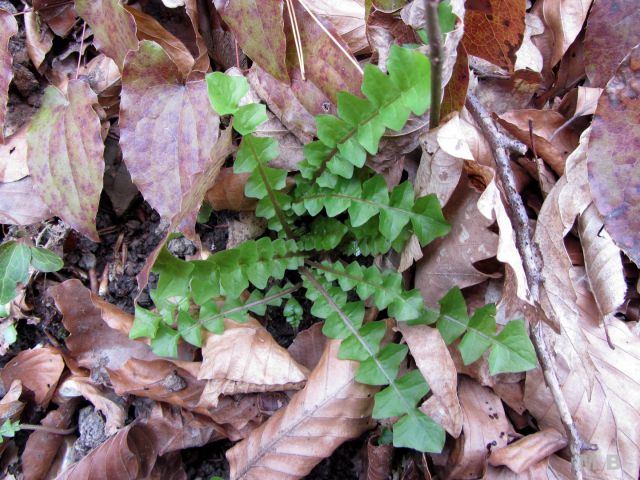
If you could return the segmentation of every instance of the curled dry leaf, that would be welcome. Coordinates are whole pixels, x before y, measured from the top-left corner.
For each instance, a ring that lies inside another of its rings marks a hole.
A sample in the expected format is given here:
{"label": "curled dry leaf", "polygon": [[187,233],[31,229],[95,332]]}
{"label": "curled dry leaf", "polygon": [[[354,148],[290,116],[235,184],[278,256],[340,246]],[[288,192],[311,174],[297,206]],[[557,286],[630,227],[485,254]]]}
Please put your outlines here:
{"label": "curled dry leaf", "polygon": [[377,436],[370,436],[367,442],[367,469],[366,476],[367,480],[386,480],[390,477],[391,473],[394,450],[393,444],[378,444],[379,437]]}
{"label": "curled dry leaf", "polygon": [[585,70],[591,86],[596,87],[604,87],[617,70],[618,66],[629,50],[640,42],[640,32],[637,27],[640,20],[640,5],[634,0],[599,0],[594,3],[588,19],[584,41],[585,57]]}
{"label": "curled dry leaf", "polygon": [[101,134],[101,123],[95,108],[98,104],[97,98],[86,80],[70,80],[66,95],[53,86],[49,86],[45,91],[41,107],[33,118],[27,134],[29,168],[35,189],[54,214],[60,217],[73,228],[95,241],[99,241],[95,223],[103,180],[104,166],[103,154],[104,146]]}
{"label": "curled dry leaf", "polygon": [[475,268],[473,263],[496,255],[499,237],[489,229],[493,222],[483,217],[478,210],[477,205],[480,194],[465,181],[461,181],[443,211],[445,216],[452,226],[451,232],[446,236],[431,243],[423,250],[424,256],[417,264],[415,284],[420,289],[426,304],[433,306],[454,286],[462,288],[477,284],[489,277]]}
{"label": "curled dry leaf", "polygon": [[[571,280],[578,297],[573,306],[579,313],[572,323],[563,322],[564,331],[562,335],[546,332],[555,343],[556,366],[561,383],[561,388],[577,428],[585,441],[598,445],[598,450],[582,454],[586,474],[601,479],[635,478],[640,467],[640,431],[635,427],[640,419],[640,414],[637,407],[640,403],[640,360],[637,354],[640,348],[640,338],[632,333],[626,324],[614,317],[608,320],[608,333],[615,350],[610,348],[604,328],[598,318],[598,310],[590,291],[584,270],[576,267],[571,270]],[[539,368],[527,373],[525,392],[525,404],[542,429],[551,428],[564,431],[558,413]],[[578,335],[570,330],[579,330],[586,340],[582,345],[576,346],[572,339]],[[592,366],[588,372],[575,367],[589,362]],[[610,469],[611,459],[615,459],[620,468]]]}
{"label": "curled dry leaf", "polygon": [[128,55],[123,73],[120,121],[120,141],[125,161],[133,181],[150,205],[190,237],[195,237],[194,224],[200,204],[208,187],[212,184],[227,153],[226,139],[230,141],[230,131],[225,138],[219,138],[219,117],[211,108],[204,79],[187,82],[167,53],[157,43],[145,40],[141,42],[138,50]]}
{"label": "curled dry leaf", "polygon": [[[563,174],[567,156],[578,146],[579,136],[570,126],[565,126],[566,118],[557,112],[549,110],[518,110],[504,113],[499,118],[499,123],[511,134],[536,152],[559,176]],[[533,146],[529,130],[529,122],[532,122],[533,140]]]}
{"label": "curled dry leaf", "polygon": [[518,0],[489,0],[480,2],[467,2],[464,20],[464,34],[462,42],[468,54],[479,57],[509,71],[513,71],[517,52],[523,42],[525,27],[525,2]]}
{"label": "curled dry leaf", "polygon": [[47,25],[39,21],[38,14],[33,12],[29,12],[24,14],[27,53],[34,66],[38,69],[44,60],[46,55],[50,50],[53,44],[53,35]]}
{"label": "curled dry leaf", "polygon": [[463,421],[462,434],[456,441],[452,452],[448,460],[449,470],[449,478],[480,478],[486,468],[487,460],[493,449],[506,446],[513,430],[507,418],[501,400],[489,388],[481,386],[477,383],[465,377],[461,377],[458,392],[463,414]]}
{"label": "curled dry leaf", "polygon": [[519,474],[524,472],[530,468],[535,464],[546,458],[567,445],[567,441],[563,434],[553,429],[546,429],[529,435],[528,435],[504,447],[497,449],[493,449],[489,458],[489,463],[494,466],[504,465],[514,472]]}
{"label": "curled dry leaf", "polygon": [[98,50],[114,60],[120,69],[122,70],[127,53],[138,48],[138,41],[136,35],[136,24],[132,15],[126,11],[119,0],[76,0],[75,5],[79,15],[90,26],[94,36],[94,44]]}
{"label": "curled dry leaf", "polygon": [[615,312],[624,301],[627,288],[620,252],[606,232],[602,230],[603,222],[594,205],[590,204],[581,214],[578,221],[578,228],[584,256],[585,266],[590,285],[601,315],[605,317]]}
{"label": "curled dry leaf", "polygon": [[11,53],[8,47],[10,38],[18,32],[18,25],[12,14],[5,10],[0,9],[0,144],[4,143],[4,127],[9,85],[13,76],[12,68],[13,58]]}
{"label": "curled dry leaf", "polygon": [[620,65],[615,75],[609,82],[599,101],[593,121],[588,154],[589,183],[593,197],[593,201],[604,220],[607,230],[615,242],[636,264],[640,266],[640,177],[638,173],[640,165],[640,146],[636,140],[640,134],[640,99],[638,95],[640,87],[640,45],[632,49]]}
{"label": "curled dry leaf", "polygon": [[0,223],[4,224],[23,225],[27,225],[37,223],[52,216],[53,215],[35,192],[33,188],[33,178],[29,176],[17,181],[6,183],[0,183]]}
{"label": "curled dry leaf", "polygon": [[31,392],[33,401],[40,407],[46,407],[54,394],[57,385],[64,368],[64,362],[62,356],[54,347],[43,347],[22,351],[4,366],[0,372],[0,379],[5,389],[16,380],[20,380],[25,391]]}
{"label": "curled dry leaf", "polygon": [[306,368],[298,364],[284,348],[277,344],[269,332],[257,320],[251,319],[246,323],[239,323],[225,319],[225,330],[221,335],[209,334],[202,349],[202,364],[198,373],[198,380],[208,380],[203,396],[207,403],[215,406],[220,395],[235,395],[241,393],[250,393],[301,389],[304,384],[308,373]]}
{"label": "curled dry leaf", "polygon": [[370,426],[369,418],[373,404],[373,395],[377,389],[355,382],[357,362],[341,360],[337,358],[340,341],[329,340],[322,358],[310,376],[304,389],[297,393],[287,406],[279,411],[247,438],[226,452],[231,470],[230,479],[301,479],[310,472],[315,465],[328,456],[344,441],[357,437]]}
{"label": "curled dry leaf", "polygon": [[399,322],[398,328],[407,344],[418,368],[426,380],[433,395],[419,407],[425,413],[441,425],[451,435],[456,438],[461,434],[463,420],[462,412],[457,393],[457,373],[454,363],[438,329],[423,325],[409,326],[403,322]]}

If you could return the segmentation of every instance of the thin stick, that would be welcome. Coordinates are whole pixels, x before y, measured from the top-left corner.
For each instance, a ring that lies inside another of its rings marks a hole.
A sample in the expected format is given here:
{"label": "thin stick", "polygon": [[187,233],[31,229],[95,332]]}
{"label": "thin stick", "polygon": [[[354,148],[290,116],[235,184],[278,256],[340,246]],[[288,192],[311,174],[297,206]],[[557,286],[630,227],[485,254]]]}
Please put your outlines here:
{"label": "thin stick", "polygon": [[25,430],[40,431],[52,434],[63,435],[68,435],[75,432],[77,429],[77,427],[73,427],[66,429],[62,429],[40,425],[37,425],[20,423],[19,426],[20,430]]}
{"label": "thin stick", "polygon": [[292,0],[286,0],[287,8],[291,25],[295,46],[299,61],[302,81],[306,80],[304,60],[304,56],[298,23],[297,22],[297,17],[294,12]]}
{"label": "thin stick", "polygon": [[76,72],[75,77],[76,81],[78,79],[81,62],[82,56],[82,52],[84,44],[84,40],[86,29],[86,22],[83,21],[83,26],[81,36],[81,41],[79,51],[79,55]]}
{"label": "thin stick", "polygon": [[236,65],[238,69],[240,69],[240,65],[239,48],[238,43],[236,39],[234,38],[235,47]]}
{"label": "thin stick", "polygon": [[317,17],[304,2],[303,0],[298,0],[299,4],[302,6],[321,29],[339,49],[345,56],[356,68],[361,75],[363,74],[363,71],[356,59],[345,49],[342,45],[328,30]]}
{"label": "thin stick", "polygon": [[424,0],[426,15],[425,27],[429,38],[429,55],[431,66],[431,95],[430,118],[430,129],[436,128],[440,120],[442,95],[442,61],[444,54],[438,8],[441,0]]}
{"label": "thin stick", "polygon": [[[541,261],[539,253],[532,240],[527,214],[521,198],[516,189],[515,177],[511,167],[508,148],[524,154],[526,147],[499,131],[494,121],[477,98],[471,92],[466,99],[466,107],[480,127],[492,148],[497,167],[497,172],[505,193],[509,209],[509,215],[514,226],[517,248],[522,258],[529,288],[533,302],[539,308],[539,292],[542,281],[540,270]],[[583,480],[581,454],[585,450],[594,450],[598,447],[584,441],[578,431],[563,394],[556,373],[553,359],[543,335],[542,321],[532,327],[532,339],[545,380],[557,407],[569,442],[572,469],[576,479]]]}

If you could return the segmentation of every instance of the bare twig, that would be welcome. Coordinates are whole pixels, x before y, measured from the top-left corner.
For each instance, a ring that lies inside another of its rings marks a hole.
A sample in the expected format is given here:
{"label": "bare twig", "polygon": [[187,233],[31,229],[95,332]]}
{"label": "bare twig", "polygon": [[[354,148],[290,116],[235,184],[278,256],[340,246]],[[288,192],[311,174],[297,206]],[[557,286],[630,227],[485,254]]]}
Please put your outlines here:
{"label": "bare twig", "polygon": [[[515,140],[509,138],[499,130],[492,118],[474,94],[469,94],[466,101],[466,107],[485,135],[493,151],[497,167],[497,172],[507,199],[509,214],[515,230],[517,248],[522,258],[529,288],[533,302],[539,309],[539,292],[542,281],[540,255],[532,240],[527,214],[522,199],[516,189],[515,177],[510,164],[509,149],[522,154],[526,152],[526,146]],[[594,450],[598,447],[584,441],[578,431],[563,394],[556,374],[554,362],[543,335],[542,321],[532,327],[532,339],[545,380],[558,410],[569,441],[572,468],[576,479],[583,480],[581,454],[585,450]]]}
{"label": "bare twig", "polygon": [[63,435],[68,435],[74,433],[77,429],[77,427],[73,427],[66,429],[62,429],[40,425],[37,425],[20,423],[19,426],[20,430],[40,431],[52,434]]}
{"label": "bare twig", "polygon": [[440,26],[438,8],[441,0],[424,0],[425,5],[426,17],[425,25],[429,40],[429,55],[431,66],[431,95],[430,118],[430,129],[436,128],[439,124],[441,108],[442,94],[442,62],[444,54],[444,50],[442,42],[442,36]]}

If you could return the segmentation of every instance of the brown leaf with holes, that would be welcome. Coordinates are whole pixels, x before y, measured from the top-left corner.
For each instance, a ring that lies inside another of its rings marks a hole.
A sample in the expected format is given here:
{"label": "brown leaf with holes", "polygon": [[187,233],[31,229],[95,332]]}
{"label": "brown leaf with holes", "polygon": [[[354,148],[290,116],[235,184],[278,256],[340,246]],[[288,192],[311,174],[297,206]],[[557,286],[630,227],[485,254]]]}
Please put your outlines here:
{"label": "brown leaf with holes", "polygon": [[466,9],[464,21],[465,27],[462,42],[467,53],[481,58],[507,70],[513,71],[517,52],[523,41],[525,28],[525,0],[471,0],[466,2]]}
{"label": "brown leaf with holes", "polygon": [[8,48],[9,44],[9,39],[18,32],[18,25],[13,15],[5,10],[0,9],[0,144],[4,143],[4,127],[8,95],[9,85],[13,77],[12,67],[13,61],[12,55]]}
{"label": "brown leaf with holes", "polygon": [[286,407],[280,410],[247,438],[226,452],[231,470],[230,479],[294,479],[303,478],[324,458],[328,457],[343,442],[357,437],[370,427],[370,416],[373,403],[373,396],[377,388],[357,383],[354,378],[359,363],[337,359],[340,341],[329,340],[320,362],[311,374],[304,389],[297,393]]}
{"label": "brown leaf with holes", "polygon": [[415,284],[421,291],[427,305],[437,306],[439,301],[454,285],[462,288],[480,283],[490,277],[475,268],[473,263],[497,255],[498,236],[489,229],[493,222],[482,216],[478,210],[477,205],[480,194],[465,181],[461,181],[443,211],[448,222],[452,225],[452,229],[448,235],[431,243],[423,250],[424,256],[417,264]]}
{"label": "brown leaf with holes", "polygon": [[36,405],[46,408],[53,395],[64,368],[64,362],[60,353],[54,347],[44,347],[21,351],[0,370],[0,380],[6,390],[15,380],[20,380],[24,391],[28,392],[28,396]]}
{"label": "brown leaf with holes", "polygon": [[209,334],[202,349],[202,362],[197,379],[208,381],[203,396],[203,400],[215,406],[220,395],[235,395],[241,393],[252,393],[272,391],[294,390],[302,388],[307,377],[307,369],[297,363],[283,347],[279,346],[269,332],[257,320],[251,319],[246,323],[239,323],[225,319],[225,330],[221,335]]}
{"label": "brown leaf with holes", "polygon": [[600,98],[593,120],[587,156],[589,175],[589,184],[593,197],[593,201],[603,218],[608,232],[614,241],[636,264],[640,266],[640,177],[638,173],[640,166],[640,98],[640,44],[631,50],[619,67],[615,75],[609,82]]}
{"label": "brown leaf with holes", "polygon": [[103,152],[104,145],[101,133],[101,122],[95,107],[99,108],[97,98],[86,80],[73,80],[69,82],[66,94],[52,86],[46,88],[40,109],[32,119],[27,135],[29,168],[35,189],[43,201],[55,215],[60,217],[73,228],[95,241],[99,241],[95,223],[103,180],[104,166]]}

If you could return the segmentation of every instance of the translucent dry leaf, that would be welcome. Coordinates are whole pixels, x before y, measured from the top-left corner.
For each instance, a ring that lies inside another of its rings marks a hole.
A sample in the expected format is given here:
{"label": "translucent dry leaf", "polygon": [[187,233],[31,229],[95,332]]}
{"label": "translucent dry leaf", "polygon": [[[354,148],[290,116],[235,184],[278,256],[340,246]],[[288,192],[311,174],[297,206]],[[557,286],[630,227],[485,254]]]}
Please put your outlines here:
{"label": "translucent dry leaf", "polygon": [[61,218],[73,228],[95,241],[99,241],[95,223],[103,180],[104,166],[103,154],[104,146],[101,134],[101,123],[97,112],[98,100],[86,80],[70,80],[66,94],[52,86],[47,87],[40,108],[32,120],[28,132],[28,164],[35,190],[53,213]]}
{"label": "translucent dry leaf", "polygon": [[290,480],[303,478],[323,459],[331,455],[336,448],[345,441],[359,436],[370,427],[370,418],[375,388],[355,382],[355,375],[359,363],[337,359],[340,341],[330,340],[319,363],[311,374],[304,389],[297,393],[286,408],[280,410],[247,438],[227,451],[231,472],[230,479],[259,480],[266,478],[275,480],[284,479]]}
{"label": "translucent dry leaf", "polygon": [[246,324],[225,320],[225,331],[221,334],[209,334],[202,350],[202,365],[198,374],[198,379],[208,381],[203,396],[209,404],[215,405],[219,395],[233,395],[241,393],[249,393],[298,389],[302,387],[307,377],[307,369],[297,363],[285,349],[278,345],[269,332],[257,320],[250,319]]}

